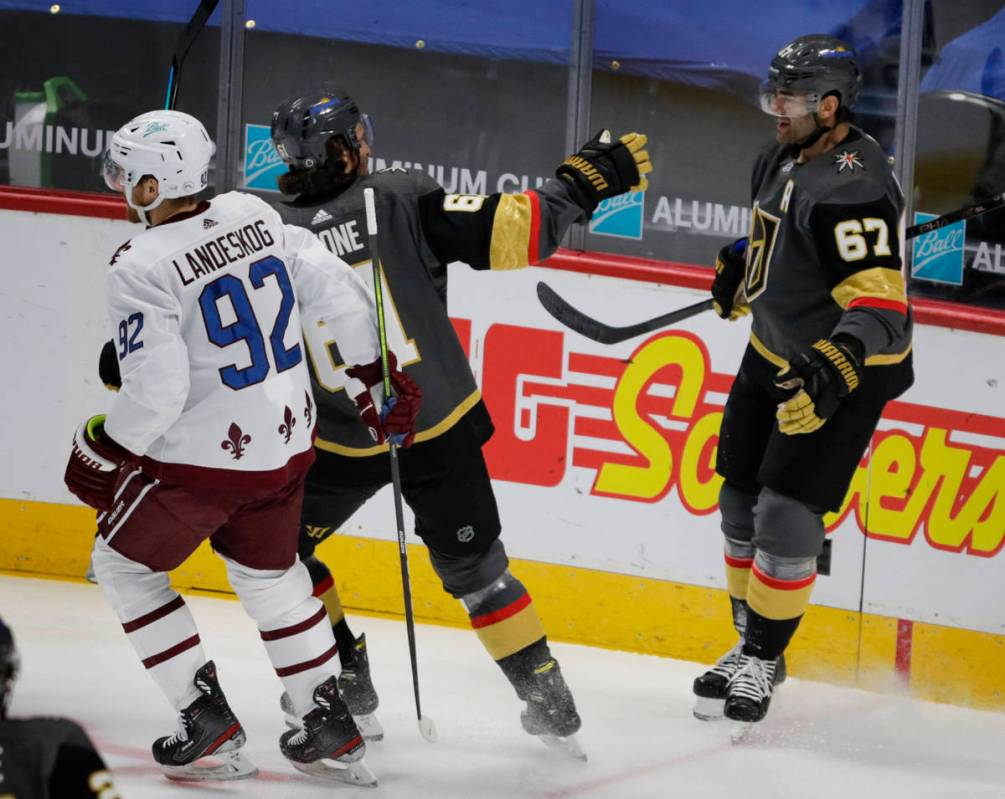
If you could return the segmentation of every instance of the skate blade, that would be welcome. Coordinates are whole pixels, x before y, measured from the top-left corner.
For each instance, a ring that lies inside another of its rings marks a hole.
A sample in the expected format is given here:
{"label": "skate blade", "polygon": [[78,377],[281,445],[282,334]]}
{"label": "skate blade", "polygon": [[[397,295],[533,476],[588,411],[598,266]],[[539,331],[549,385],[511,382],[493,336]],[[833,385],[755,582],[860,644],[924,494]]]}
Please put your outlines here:
{"label": "skate blade", "polygon": [[724,708],[725,700],[705,697],[696,697],[695,705],[693,711],[694,717],[702,721],[718,721],[724,719]]}
{"label": "skate blade", "polygon": [[353,718],[359,731],[365,740],[372,741],[381,741],[384,737],[384,729],[375,714],[363,714],[365,715],[353,716]]}
{"label": "skate blade", "polygon": [[543,743],[549,748],[581,761],[586,762],[587,756],[575,735],[563,737],[554,735],[543,734],[538,736]]}
{"label": "skate blade", "polygon": [[377,787],[377,779],[375,775],[363,759],[349,763],[342,763],[332,760],[322,759],[309,763],[302,763],[290,761],[297,770],[314,777],[330,781],[335,781],[363,787]]}
{"label": "skate blade", "polygon": [[203,758],[185,766],[161,766],[167,778],[174,781],[185,782],[198,782],[211,780],[222,781],[248,779],[257,776],[259,769],[238,751],[219,753]]}
{"label": "skate blade", "polygon": [[737,745],[744,743],[749,737],[754,728],[755,722],[750,722],[730,720],[729,724],[730,744]]}

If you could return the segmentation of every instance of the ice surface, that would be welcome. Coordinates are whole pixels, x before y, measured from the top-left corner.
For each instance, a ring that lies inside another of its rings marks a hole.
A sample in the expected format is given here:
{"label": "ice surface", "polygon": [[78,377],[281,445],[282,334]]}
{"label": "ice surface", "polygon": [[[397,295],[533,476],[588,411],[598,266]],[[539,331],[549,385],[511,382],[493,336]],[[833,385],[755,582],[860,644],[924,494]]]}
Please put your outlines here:
{"label": "ice surface", "polygon": [[148,754],[151,741],[174,730],[174,714],[138,661],[99,588],[86,584],[0,576],[0,613],[13,628],[23,657],[22,677],[14,696],[13,715],[67,714],[84,724],[107,759],[123,797],[387,797],[415,799],[512,799],[516,797],[604,797],[631,798],[856,799],[1005,797],[1005,715],[912,701],[905,698],[790,680],[777,693],[768,719],[739,744],[731,744],[728,725],[692,719],[690,685],[698,669],[696,664],[570,645],[553,645],[585,719],[580,738],[590,758],[587,765],[564,759],[524,733],[518,724],[520,704],[471,631],[422,625],[417,629],[423,709],[437,724],[441,741],[433,745],[421,740],[415,719],[405,631],[401,622],[360,616],[349,618],[355,633],[366,631],[386,739],[368,746],[368,761],[380,780],[377,789],[321,784],[293,770],[280,755],[276,742],[284,728],[278,702],[281,690],[255,629],[237,602],[201,596],[187,596],[209,656],[215,659],[225,691],[248,734],[247,754],[262,770],[258,780],[188,786],[167,783]]}

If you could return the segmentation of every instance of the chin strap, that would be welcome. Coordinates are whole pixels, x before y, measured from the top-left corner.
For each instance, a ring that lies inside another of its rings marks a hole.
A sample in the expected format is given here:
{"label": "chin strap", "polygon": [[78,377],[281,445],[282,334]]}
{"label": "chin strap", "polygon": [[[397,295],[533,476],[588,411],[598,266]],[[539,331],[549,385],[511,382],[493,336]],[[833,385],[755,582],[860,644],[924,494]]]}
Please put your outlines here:
{"label": "chin strap", "polygon": [[159,206],[165,198],[164,196],[159,194],[152,203],[145,206],[139,206],[133,202],[132,193],[132,186],[124,194],[127,203],[132,209],[136,211],[141,222],[147,227],[153,226],[146,214]]}
{"label": "chin strap", "polygon": [[818,115],[815,111],[812,115],[817,127],[803,140],[791,146],[793,157],[797,159],[803,150],[810,148],[819,141],[822,136],[829,132],[834,130],[834,127],[829,127],[821,125]]}

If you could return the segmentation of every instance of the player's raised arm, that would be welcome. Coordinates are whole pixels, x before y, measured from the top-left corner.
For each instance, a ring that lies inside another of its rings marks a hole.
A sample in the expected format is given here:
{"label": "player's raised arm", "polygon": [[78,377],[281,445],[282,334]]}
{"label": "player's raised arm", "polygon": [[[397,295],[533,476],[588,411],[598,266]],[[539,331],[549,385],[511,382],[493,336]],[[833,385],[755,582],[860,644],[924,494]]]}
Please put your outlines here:
{"label": "player's raised arm", "polygon": [[514,269],[534,264],[553,253],[571,224],[588,220],[601,200],[633,190],[643,190],[647,184],[646,174],[653,169],[645,148],[646,135],[630,133],[615,141],[609,132],[604,129],[556,169],[556,177],[537,189],[517,194],[467,195],[449,194],[437,186],[419,200],[420,219],[425,236],[436,255],[444,262],[462,260],[477,269]]}

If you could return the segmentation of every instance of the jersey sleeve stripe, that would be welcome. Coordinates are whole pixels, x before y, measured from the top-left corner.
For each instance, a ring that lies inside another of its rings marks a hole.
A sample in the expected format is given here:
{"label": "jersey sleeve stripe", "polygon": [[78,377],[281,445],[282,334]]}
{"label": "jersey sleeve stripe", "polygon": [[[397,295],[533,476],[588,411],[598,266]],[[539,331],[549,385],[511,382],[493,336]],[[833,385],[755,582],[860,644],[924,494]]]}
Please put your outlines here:
{"label": "jersey sleeve stripe", "polygon": [[540,259],[540,199],[537,192],[532,190],[524,193],[530,199],[531,213],[531,226],[528,247],[528,260],[530,264],[537,264]]}
{"label": "jersey sleeve stripe", "polygon": [[499,197],[499,201],[494,214],[490,247],[489,265],[492,270],[505,270],[526,267],[530,262],[530,248],[537,242],[532,236],[534,210],[530,196],[526,194],[504,194]]}
{"label": "jersey sleeve stripe", "polygon": [[843,309],[848,308],[853,301],[859,301],[866,298],[891,301],[903,305],[906,313],[907,296],[904,278],[900,271],[884,267],[875,267],[856,272],[834,287],[831,294],[835,302]]}
{"label": "jersey sleeve stripe", "polygon": [[886,299],[874,297],[860,297],[849,302],[847,308],[852,308],[860,306],[870,307],[891,310],[906,316],[908,311],[908,303],[895,300]]}

